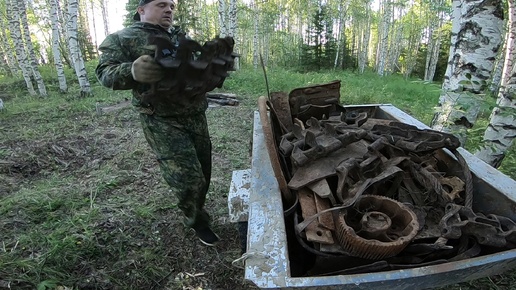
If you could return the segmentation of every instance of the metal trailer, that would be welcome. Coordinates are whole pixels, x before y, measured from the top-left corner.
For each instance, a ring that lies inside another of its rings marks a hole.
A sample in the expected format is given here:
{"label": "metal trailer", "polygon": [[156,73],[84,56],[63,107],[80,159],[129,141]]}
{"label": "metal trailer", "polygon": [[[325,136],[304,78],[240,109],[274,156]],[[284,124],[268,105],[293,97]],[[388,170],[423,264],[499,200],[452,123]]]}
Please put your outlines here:
{"label": "metal trailer", "polygon": [[[242,256],[245,263],[245,278],[262,289],[386,289],[394,287],[398,290],[407,289],[422,289],[438,287],[498,274],[516,267],[516,249],[496,253],[458,261],[420,267],[371,273],[312,277],[293,277],[291,273],[284,215],[284,210],[278,183],[272,169],[266,146],[259,114],[255,111],[251,169],[233,172],[233,178],[228,201],[231,221],[248,226],[247,241],[247,252]],[[483,162],[462,148],[458,150],[467,161],[474,179],[474,194],[473,209],[505,216],[516,221],[516,182],[507,176]],[[376,118],[396,120],[424,129],[429,129],[424,124],[390,104],[350,106],[343,107],[376,107]]]}

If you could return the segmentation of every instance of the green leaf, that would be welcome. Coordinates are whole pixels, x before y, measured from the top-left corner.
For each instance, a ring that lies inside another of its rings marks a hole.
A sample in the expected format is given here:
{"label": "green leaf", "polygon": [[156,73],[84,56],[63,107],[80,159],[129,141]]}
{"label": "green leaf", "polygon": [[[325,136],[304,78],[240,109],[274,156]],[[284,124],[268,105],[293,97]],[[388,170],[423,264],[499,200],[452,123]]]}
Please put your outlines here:
{"label": "green leaf", "polygon": [[53,280],[45,280],[41,282],[37,285],[37,290],[40,290],[53,289],[57,287],[57,281]]}

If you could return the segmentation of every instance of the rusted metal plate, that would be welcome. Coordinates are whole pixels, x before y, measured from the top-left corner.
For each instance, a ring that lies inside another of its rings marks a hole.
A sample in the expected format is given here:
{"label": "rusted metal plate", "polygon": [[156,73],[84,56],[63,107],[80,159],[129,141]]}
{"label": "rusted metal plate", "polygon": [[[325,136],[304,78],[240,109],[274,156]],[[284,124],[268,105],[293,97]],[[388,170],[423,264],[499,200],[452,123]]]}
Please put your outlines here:
{"label": "rusted metal plate", "polygon": [[[306,235],[307,240],[311,242],[315,242],[325,244],[333,244],[334,240],[332,235],[330,231],[322,226],[320,222],[322,217],[326,218],[325,213],[312,222],[313,223],[308,224],[304,231]],[[303,219],[307,220],[318,213],[318,210],[315,198],[317,196],[310,189],[304,188],[298,192],[299,202],[301,207]],[[333,222],[330,215],[330,221],[325,221],[326,226],[333,226]],[[322,204],[321,200],[319,203]],[[331,225],[328,223],[331,222]]]}
{"label": "rusted metal plate", "polygon": [[247,169],[243,170],[237,170],[232,172],[232,177],[228,196],[228,200],[229,222],[244,222],[248,221],[248,214],[249,198],[251,186],[251,169]]}
{"label": "rusted metal plate", "polygon": [[[327,229],[331,230],[335,230],[335,227],[332,215],[330,212],[328,212],[321,214],[318,218],[318,220],[319,224]],[[329,199],[321,198],[318,194],[314,194],[315,203],[316,207],[318,213],[322,212],[331,208],[331,205]]]}

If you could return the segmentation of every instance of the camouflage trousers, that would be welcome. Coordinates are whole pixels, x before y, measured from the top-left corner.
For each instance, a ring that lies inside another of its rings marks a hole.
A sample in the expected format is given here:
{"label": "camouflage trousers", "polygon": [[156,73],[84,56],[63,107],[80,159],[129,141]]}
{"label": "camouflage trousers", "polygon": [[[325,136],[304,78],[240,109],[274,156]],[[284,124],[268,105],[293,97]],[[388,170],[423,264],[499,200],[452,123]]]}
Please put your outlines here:
{"label": "camouflage trousers", "polygon": [[148,115],[141,113],[140,117],[145,137],[157,157],[162,175],[172,191],[178,197],[178,206],[185,215],[185,225],[191,227],[209,226],[210,218],[204,208],[205,201],[210,181],[212,162],[211,157],[212,147],[207,125],[206,117],[204,113],[186,117],[163,117]]}

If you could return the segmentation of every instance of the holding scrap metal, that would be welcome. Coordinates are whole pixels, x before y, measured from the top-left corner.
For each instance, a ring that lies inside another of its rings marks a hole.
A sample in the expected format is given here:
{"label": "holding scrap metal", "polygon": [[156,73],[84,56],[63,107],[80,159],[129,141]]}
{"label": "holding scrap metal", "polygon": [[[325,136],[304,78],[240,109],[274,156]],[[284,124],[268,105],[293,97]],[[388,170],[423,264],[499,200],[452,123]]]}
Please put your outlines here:
{"label": "holding scrap metal", "polygon": [[232,70],[236,55],[233,51],[234,41],[231,37],[217,38],[202,45],[190,39],[178,27],[172,28],[173,14],[175,3],[171,0],[140,0],[132,25],[108,36],[98,48],[102,52],[96,72],[99,81],[105,86],[115,90],[133,90],[133,104],[140,113],[140,120],[147,140],[158,159],[163,177],[179,200],[178,206],[185,215],[185,225],[194,229],[197,235],[204,244],[213,245],[220,239],[211,229],[209,214],[203,209],[211,175],[211,143],[205,113],[207,106],[206,93],[223,84],[228,72]]}

